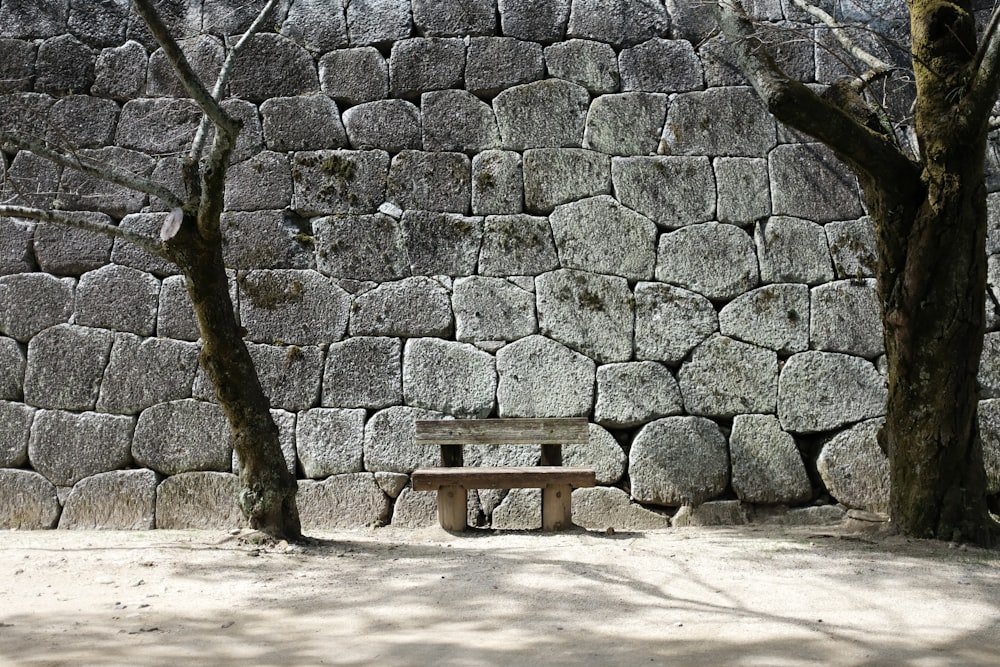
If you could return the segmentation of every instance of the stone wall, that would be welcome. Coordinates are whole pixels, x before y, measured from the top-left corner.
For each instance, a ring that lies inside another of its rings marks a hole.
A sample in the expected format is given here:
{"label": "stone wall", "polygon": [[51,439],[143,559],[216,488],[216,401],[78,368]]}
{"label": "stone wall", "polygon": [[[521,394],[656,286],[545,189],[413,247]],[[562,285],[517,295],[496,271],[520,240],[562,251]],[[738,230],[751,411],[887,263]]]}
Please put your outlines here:
{"label": "stone wall", "polygon": [[[412,445],[413,421],[422,418],[588,416],[591,444],[566,448],[566,463],[595,466],[600,486],[574,494],[575,519],[588,527],[662,527],[679,506],[675,523],[738,519],[746,507],[794,506],[788,517],[839,516],[827,503],[869,510],[886,508],[888,468],[874,441],[886,395],[878,309],[873,290],[874,240],[854,181],[827,151],[776,125],[731,65],[702,5],[648,0],[351,0],[287,0],[239,61],[224,104],[245,126],[226,191],[226,248],[234,300],[299,486],[305,530],[391,523],[405,527],[434,523],[433,495],[412,492],[407,474],[438,454]],[[119,240],[8,218],[0,227],[0,527],[200,527],[236,525],[234,461],[225,423],[198,364],[198,334],[182,280],[170,266]],[[178,155],[189,143],[199,117],[141,23],[118,2],[0,0],[0,123],[160,180],[179,191]],[[161,203],[5,147],[0,167],[3,201],[59,207],[153,236],[165,216]],[[198,72],[217,72],[230,37],[244,29],[263,2],[169,0],[160,6]],[[987,337],[981,415],[994,493],[1000,485],[1000,332]],[[536,491],[471,493],[472,521],[507,528],[540,525]],[[809,82],[827,83],[844,73],[825,49],[807,40],[783,44],[779,54],[787,69]],[[773,0],[755,10],[776,27],[810,28],[791,4]],[[471,462],[532,464],[536,449],[469,451]],[[990,250],[1000,253],[1000,223],[992,220]]]}

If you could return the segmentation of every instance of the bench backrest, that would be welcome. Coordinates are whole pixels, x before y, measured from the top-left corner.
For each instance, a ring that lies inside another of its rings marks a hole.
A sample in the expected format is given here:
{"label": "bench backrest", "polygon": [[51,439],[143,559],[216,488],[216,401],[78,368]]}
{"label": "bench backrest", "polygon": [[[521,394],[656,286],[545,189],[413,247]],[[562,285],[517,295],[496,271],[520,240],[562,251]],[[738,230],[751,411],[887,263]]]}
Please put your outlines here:
{"label": "bench backrest", "polygon": [[441,445],[443,465],[451,467],[462,465],[461,445],[497,445],[542,444],[542,461],[550,465],[561,465],[561,444],[586,444],[589,440],[589,430],[587,418],[532,418],[516,419],[502,418],[477,420],[421,420],[416,422],[414,444]]}

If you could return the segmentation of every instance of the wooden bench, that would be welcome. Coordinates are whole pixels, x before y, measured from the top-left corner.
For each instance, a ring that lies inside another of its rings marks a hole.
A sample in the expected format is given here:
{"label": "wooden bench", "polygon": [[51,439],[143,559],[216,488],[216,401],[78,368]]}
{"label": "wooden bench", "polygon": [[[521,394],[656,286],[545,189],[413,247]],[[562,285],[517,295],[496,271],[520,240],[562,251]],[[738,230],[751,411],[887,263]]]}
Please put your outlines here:
{"label": "wooden bench", "polygon": [[[589,468],[562,467],[561,445],[587,443],[589,439],[587,419],[582,418],[560,418],[556,419],[509,419],[417,421],[414,443],[440,446],[443,468],[419,468],[412,473],[412,486],[415,491],[436,490],[440,525],[448,531],[463,531],[467,525],[467,489],[542,488],[542,530],[557,530],[571,526],[571,496],[573,488],[592,487],[596,484],[595,471]],[[464,467],[462,445],[484,445],[512,445],[533,444],[542,446],[542,465],[530,467]]]}

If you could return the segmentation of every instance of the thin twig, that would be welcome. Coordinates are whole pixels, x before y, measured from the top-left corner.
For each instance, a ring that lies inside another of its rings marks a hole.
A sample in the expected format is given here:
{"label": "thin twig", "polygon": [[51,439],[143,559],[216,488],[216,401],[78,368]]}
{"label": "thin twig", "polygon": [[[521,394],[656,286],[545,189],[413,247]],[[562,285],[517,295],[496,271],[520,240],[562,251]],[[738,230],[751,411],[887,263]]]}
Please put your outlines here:
{"label": "thin twig", "polygon": [[91,219],[80,212],[58,211],[14,205],[0,204],[0,218],[22,218],[72,227],[109,236],[127,241],[150,253],[163,258],[167,258],[160,243],[151,238],[111,224]]}
{"label": "thin twig", "polygon": [[794,0],[795,5],[807,13],[816,18],[826,25],[848,53],[870,69],[857,77],[851,85],[856,90],[862,90],[874,79],[895,69],[895,66],[880,59],[873,54],[857,45],[844,29],[843,25],[838,22],[827,12],[805,0]]}

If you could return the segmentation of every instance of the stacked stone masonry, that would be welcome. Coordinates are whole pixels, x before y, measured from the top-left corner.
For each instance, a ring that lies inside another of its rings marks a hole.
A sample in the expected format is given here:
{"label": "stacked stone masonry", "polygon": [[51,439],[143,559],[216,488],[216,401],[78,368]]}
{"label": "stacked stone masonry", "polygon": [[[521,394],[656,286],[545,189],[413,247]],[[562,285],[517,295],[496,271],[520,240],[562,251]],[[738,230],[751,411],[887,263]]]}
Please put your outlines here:
{"label": "stacked stone masonry", "polygon": [[[565,463],[595,467],[600,487],[574,493],[574,517],[585,526],[647,528],[680,524],[740,519],[746,507],[793,506],[787,520],[839,517],[813,504],[885,510],[888,467],[874,440],[886,399],[881,329],[874,289],[875,241],[853,178],[826,150],[775,124],[737,73],[701,4],[650,0],[330,0],[286,0],[237,62],[224,107],[245,124],[226,187],[225,247],[234,301],[276,420],[289,467],[299,476],[299,505],[305,530],[385,524],[415,526],[435,523],[433,495],[412,492],[407,475],[417,466],[437,463],[437,453],[411,444],[415,419],[586,416],[592,421],[590,445],[566,447]],[[182,279],[173,267],[121,241],[27,220],[0,219],[0,528],[125,528],[237,526],[235,461],[224,419],[198,363],[199,337]],[[200,117],[142,23],[120,2],[0,0],[0,128],[57,143],[180,189],[178,156],[190,142]],[[1,162],[2,202],[67,209],[153,237],[165,217],[163,203],[4,146]],[[159,2],[196,72],[212,77],[263,1]],[[1000,331],[990,331],[983,359],[981,421],[992,493],[1000,492]],[[489,491],[470,494],[472,523],[512,529],[540,526],[537,493]],[[786,68],[809,83],[828,84],[843,73],[823,47],[798,39],[777,53]],[[808,18],[787,2],[750,3],[774,29],[809,30]],[[532,465],[540,455],[532,448],[467,450],[472,463]],[[990,251],[1000,254],[1000,199],[990,194]],[[1000,292],[999,254],[990,257],[991,289]]]}

